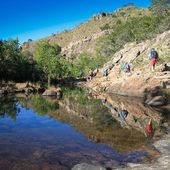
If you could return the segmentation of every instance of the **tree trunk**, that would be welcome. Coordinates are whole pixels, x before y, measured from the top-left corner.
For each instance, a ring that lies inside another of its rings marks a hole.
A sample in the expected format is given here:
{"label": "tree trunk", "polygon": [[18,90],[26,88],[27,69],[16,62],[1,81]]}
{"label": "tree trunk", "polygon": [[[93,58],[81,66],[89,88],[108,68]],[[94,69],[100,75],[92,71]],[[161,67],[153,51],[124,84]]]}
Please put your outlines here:
{"label": "tree trunk", "polygon": [[51,79],[49,75],[48,76],[48,89],[50,87],[51,83]]}

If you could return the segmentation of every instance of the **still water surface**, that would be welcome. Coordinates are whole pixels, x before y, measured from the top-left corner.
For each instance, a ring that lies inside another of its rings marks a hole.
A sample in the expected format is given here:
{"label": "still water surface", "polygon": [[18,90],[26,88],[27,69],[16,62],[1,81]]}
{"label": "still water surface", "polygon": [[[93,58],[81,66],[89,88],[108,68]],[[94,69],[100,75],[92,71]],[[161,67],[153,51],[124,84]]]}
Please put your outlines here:
{"label": "still water surface", "polygon": [[76,164],[85,162],[97,165],[101,165],[112,168],[124,165],[129,162],[133,162],[134,163],[143,161],[149,154],[147,151],[147,141],[145,136],[139,131],[132,128],[128,129],[122,128],[121,123],[114,118],[114,114],[106,105],[102,105],[101,101],[96,99],[88,99],[84,92],[75,90],[72,92],[66,93],[64,98],[60,100],[43,98],[38,95],[25,98],[21,96],[15,97],[11,97],[0,99],[1,103],[0,110],[0,170],[69,170]]}

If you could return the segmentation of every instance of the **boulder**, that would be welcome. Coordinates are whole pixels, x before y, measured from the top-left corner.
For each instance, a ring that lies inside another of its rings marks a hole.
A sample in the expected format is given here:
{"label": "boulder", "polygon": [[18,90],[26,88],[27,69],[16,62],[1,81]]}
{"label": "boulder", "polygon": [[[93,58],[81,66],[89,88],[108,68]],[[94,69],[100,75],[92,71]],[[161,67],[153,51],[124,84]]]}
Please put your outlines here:
{"label": "boulder", "polygon": [[[28,95],[32,93],[37,93],[38,91],[39,93],[39,89],[43,89],[38,86],[27,82],[28,83],[17,83],[16,82],[15,87],[13,91],[16,93],[24,93]],[[44,92],[44,90],[40,91],[41,92]]]}
{"label": "boulder", "polygon": [[45,92],[41,95],[46,96],[56,96],[57,95],[55,91],[51,90],[45,90]]}
{"label": "boulder", "polygon": [[52,88],[54,89],[49,89],[45,90],[45,92],[41,95],[46,96],[55,96],[62,97],[62,90],[59,88]]}
{"label": "boulder", "polygon": [[166,104],[166,98],[163,96],[157,96],[153,97],[150,101],[148,98],[145,102],[147,104],[151,106],[161,106]]}
{"label": "boulder", "polygon": [[96,166],[85,163],[81,163],[81,164],[76,165],[70,170],[106,170],[106,168],[100,166]]}

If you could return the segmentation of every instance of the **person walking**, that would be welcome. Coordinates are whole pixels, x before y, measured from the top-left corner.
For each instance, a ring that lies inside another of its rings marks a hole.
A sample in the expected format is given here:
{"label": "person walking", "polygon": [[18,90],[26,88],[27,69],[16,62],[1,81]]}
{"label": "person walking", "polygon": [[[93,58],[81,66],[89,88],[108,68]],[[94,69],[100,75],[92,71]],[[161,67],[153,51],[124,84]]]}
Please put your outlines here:
{"label": "person walking", "polygon": [[155,69],[155,65],[157,64],[158,60],[158,52],[153,48],[152,48],[149,54],[149,57],[152,71],[156,70]]}

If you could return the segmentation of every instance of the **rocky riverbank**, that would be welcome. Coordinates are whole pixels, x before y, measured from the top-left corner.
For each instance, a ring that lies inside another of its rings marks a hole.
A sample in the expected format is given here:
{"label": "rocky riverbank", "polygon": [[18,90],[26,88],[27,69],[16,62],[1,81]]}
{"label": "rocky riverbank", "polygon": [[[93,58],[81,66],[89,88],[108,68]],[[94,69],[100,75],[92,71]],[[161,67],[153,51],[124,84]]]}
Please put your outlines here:
{"label": "rocky riverbank", "polygon": [[23,94],[28,95],[32,93],[34,94],[36,93],[40,93],[44,96],[56,96],[60,97],[62,96],[62,92],[61,88],[57,87],[51,87],[47,89],[43,88],[38,84],[26,83],[5,83],[0,85],[0,96],[5,96],[14,94],[19,93],[25,93]]}

